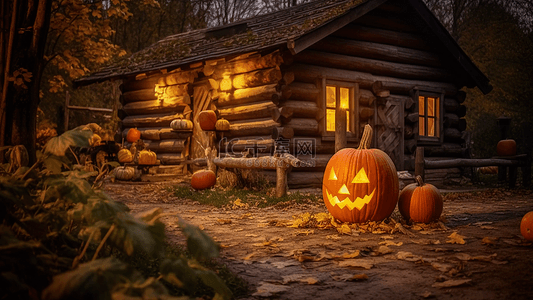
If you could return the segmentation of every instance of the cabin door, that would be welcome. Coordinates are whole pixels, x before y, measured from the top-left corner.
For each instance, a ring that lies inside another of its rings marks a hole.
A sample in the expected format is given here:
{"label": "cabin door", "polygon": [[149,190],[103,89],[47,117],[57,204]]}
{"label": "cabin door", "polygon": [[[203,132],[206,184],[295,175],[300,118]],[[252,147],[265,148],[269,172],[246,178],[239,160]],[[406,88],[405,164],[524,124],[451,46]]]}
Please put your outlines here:
{"label": "cabin door", "polygon": [[[211,95],[210,86],[205,84],[194,85],[193,91],[192,110],[193,134],[191,140],[190,157],[191,159],[202,158],[207,158],[206,149],[215,149],[214,140],[215,137],[214,132],[207,132],[202,130],[198,122],[198,115],[202,111],[211,109]],[[204,168],[192,164],[190,169],[193,172]]]}
{"label": "cabin door", "polygon": [[388,154],[393,161],[398,171],[403,170],[404,168],[404,105],[402,99],[393,99],[389,96],[384,103],[377,104],[378,101],[374,102],[376,103],[375,128],[375,135],[378,148]]}

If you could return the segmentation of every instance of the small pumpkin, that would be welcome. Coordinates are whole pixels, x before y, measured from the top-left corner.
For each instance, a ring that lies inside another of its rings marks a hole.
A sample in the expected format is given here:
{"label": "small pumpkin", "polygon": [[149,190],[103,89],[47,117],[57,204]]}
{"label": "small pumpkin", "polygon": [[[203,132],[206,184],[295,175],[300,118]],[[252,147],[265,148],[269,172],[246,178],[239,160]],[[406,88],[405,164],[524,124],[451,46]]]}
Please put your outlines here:
{"label": "small pumpkin", "polygon": [[127,133],[126,138],[127,141],[131,143],[133,143],[137,141],[137,140],[141,138],[141,132],[136,128],[130,128]]}
{"label": "small pumpkin", "polygon": [[204,110],[206,111],[201,111],[198,116],[198,122],[202,130],[208,131],[213,130],[215,130],[217,119],[217,117],[215,111],[211,110]]}
{"label": "small pumpkin", "polygon": [[497,144],[497,155],[500,156],[512,156],[516,155],[517,151],[516,141],[512,139],[507,139],[503,140],[500,140]]}
{"label": "small pumpkin", "polygon": [[133,160],[133,155],[130,150],[126,149],[120,149],[117,155],[119,163],[131,163]]}
{"label": "small pumpkin", "polygon": [[533,241],[533,211],[530,211],[524,215],[521,221],[520,227],[520,231],[522,235],[526,240]]}
{"label": "small pumpkin", "polygon": [[199,190],[209,188],[215,185],[216,181],[216,175],[213,171],[209,170],[200,170],[195,172],[192,176],[191,181],[191,185],[194,189]]}
{"label": "small pumpkin", "polygon": [[348,148],[342,149],[332,156],[326,167],[323,179],[323,197],[326,207],[333,217],[344,222],[362,223],[368,221],[380,221],[390,216],[396,207],[399,193],[399,181],[395,166],[389,156],[384,152],[378,149],[368,149],[372,136],[372,129],[370,125],[366,126],[358,149]]}
{"label": "small pumpkin", "polygon": [[173,130],[184,131],[190,131],[193,129],[193,125],[192,121],[185,119],[176,119],[171,121],[170,126]]}
{"label": "small pumpkin", "polygon": [[215,129],[218,131],[228,131],[230,127],[230,124],[228,120],[222,118],[222,119],[217,120],[215,124]]}
{"label": "small pumpkin", "polygon": [[115,178],[119,180],[132,180],[135,176],[135,169],[132,167],[120,166],[114,169]]}
{"label": "small pumpkin", "polygon": [[399,197],[398,208],[400,213],[404,219],[414,221],[412,222],[429,223],[438,220],[443,210],[443,199],[438,189],[434,186],[428,183],[424,183],[421,176],[416,176],[416,182],[408,185],[402,190]]}
{"label": "small pumpkin", "polygon": [[140,165],[155,165],[157,161],[157,154],[149,150],[141,150],[138,154],[138,158],[137,158],[139,166]]}

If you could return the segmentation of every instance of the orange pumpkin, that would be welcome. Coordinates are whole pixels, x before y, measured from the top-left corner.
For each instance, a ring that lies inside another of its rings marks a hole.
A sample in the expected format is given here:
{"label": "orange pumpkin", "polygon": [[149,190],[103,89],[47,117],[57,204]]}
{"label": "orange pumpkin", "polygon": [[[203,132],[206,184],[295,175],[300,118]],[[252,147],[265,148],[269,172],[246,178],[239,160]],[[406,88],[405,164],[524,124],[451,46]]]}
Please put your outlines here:
{"label": "orange pumpkin", "polygon": [[211,130],[215,130],[215,126],[217,121],[217,117],[215,112],[212,110],[204,110],[206,111],[201,111],[198,116],[198,122],[202,130],[210,131]]}
{"label": "orange pumpkin", "polygon": [[216,181],[216,175],[213,171],[209,170],[200,170],[195,172],[192,176],[191,181],[191,185],[194,189],[199,190],[209,188],[215,185]]}
{"label": "orange pumpkin", "polygon": [[155,153],[149,150],[143,150],[138,153],[138,164],[141,165],[155,165],[157,161],[157,157]]}
{"label": "orange pumpkin", "polygon": [[133,143],[137,141],[137,140],[141,138],[141,132],[136,128],[130,128],[127,133],[126,140],[131,143]]}
{"label": "orange pumpkin", "polygon": [[497,145],[497,152],[498,156],[512,156],[516,155],[517,151],[517,148],[515,140],[509,139],[505,139],[507,140],[500,140]]}
{"label": "orange pumpkin", "polygon": [[326,207],[333,217],[344,222],[362,223],[368,221],[380,221],[390,216],[397,204],[399,192],[399,182],[395,166],[389,156],[379,149],[368,149],[372,136],[372,128],[366,124],[359,148],[346,148],[339,151],[330,159],[326,167],[323,180],[323,196]]}
{"label": "orange pumpkin", "polygon": [[526,240],[533,241],[533,211],[531,211],[526,214],[523,217],[521,221],[520,227],[520,231],[522,235]]}
{"label": "orange pumpkin", "polygon": [[436,187],[430,184],[424,183],[421,177],[417,175],[416,179],[416,183],[409,184],[401,191],[398,204],[398,208],[404,219],[422,223],[429,223],[438,220],[443,210],[443,200],[442,196]]}

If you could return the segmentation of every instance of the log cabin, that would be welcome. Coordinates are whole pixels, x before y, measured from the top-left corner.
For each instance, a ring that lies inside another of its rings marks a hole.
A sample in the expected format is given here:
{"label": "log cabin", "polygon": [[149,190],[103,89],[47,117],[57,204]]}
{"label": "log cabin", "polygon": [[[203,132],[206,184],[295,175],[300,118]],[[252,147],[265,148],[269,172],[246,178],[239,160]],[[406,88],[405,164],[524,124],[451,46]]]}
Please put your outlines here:
{"label": "log cabin", "polygon": [[[289,187],[321,186],[323,171],[330,157],[341,147],[357,147],[365,124],[370,124],[374,130],[373,147],[385,151],[393,160],[398,170],[414,171],[416,147],[424,147],[426,159],[468,158],[469,144],[465,118],[467,111],[463,104],[468,88],[478,88],[486,95],[492,88],[488,79],[475,65],[421,0],[318,0],[214,28],[207,28],[169,36],[117,63],[78,80],[78,86],[109,80],[121,80],[120,115],[124,132],[133,127],[139,129],[148,148],[156,152],[161,164],[181,166],[184,173],[193,169],[184,162],[206,157],[206,149],[217,149],[218,155],[239,156],[244,151],[260,156],[272,154],[280,149],[310,163],[291,169],[288,174]],[[219,118],[229,120],[229,130],[222,132],[203,131],[196,120],[203,110],[214,110]],[[438,169],[426,174],[426,181],[434,183],[461,176],[461,169]],[[176,132],[168,126],[176,117],[193,120],[194,127],[191,133]]]}

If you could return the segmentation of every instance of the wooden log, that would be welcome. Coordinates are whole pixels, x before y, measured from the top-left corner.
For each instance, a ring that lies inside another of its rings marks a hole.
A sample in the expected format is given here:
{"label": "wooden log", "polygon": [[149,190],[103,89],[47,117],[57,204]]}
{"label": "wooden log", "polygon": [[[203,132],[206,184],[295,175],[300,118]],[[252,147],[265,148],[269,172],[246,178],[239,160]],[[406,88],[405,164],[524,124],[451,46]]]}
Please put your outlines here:
{"label": "wooden log", "polygon": [[284,124],[285,127],[293,128],[295,135],[309,136],[313,136],[317,134],[319,132],[319,128],[318,121],[314,119],[300,118],[292,118],[290,122]]}
{"label": "wooden log", "polygon": [[330,36],[310,47],[312,49],[341,54],[375,59],[385,61],[392,61],[407,64],[427,66],[438,67],[442,66],[441,60],[436,54],[426,51],[422,51],[406,47],[401,47],[380,43],[369,42],[358,40],[348,39]]}
{"label": "wooden log", "polygon": [[415,135],[415,131],[413,125],[407,124],[405,124],[404,127],[404,139],[407,140],[408,140],[414,137]]}
{"label": "wooden log", "polygon": [[168,165],[176,165],[185,163],[187,159],[184,157],[182,153],[178,152],[179,153],[157,153],[156,155],[158,160],[160,160],[161,164]]}
{"label": "wooden log", "polygon": [[418,32],[417,27],[405,22],[405,19],[401,18],[409,18],[409,16],[405,14],[395,13],[386,13],[383,11],[378,11],[377,9],[362,16],[353,22],[357,24],[370,27],[375,27],[383,29],[398,31],[403,32]]}
{"label": "wooden log", "polygon": [[169,127],[171,121],[180,117],[182,113],[161,113],[163,114],[144,115],[126,116],[122,121],[124,127]]}
{"label": "wooden log", "polygon": [[338,69],[320,66],[295,63],[287,69],[295,74],[295,80],[311,83],[315,82],[317,78],[326,76],[328,79],[346,81],[355,81],[359,83],[360,88],[365,89],[370,89],[374,81],[383,81],[383,87],[394,94],[409,94],[409,91],[416,87],[420,89],[439,90],[443,90],[446,95],[452,95],[457,92],[457,88],[454,84],[443,82],[404,79],[382,76],[375,76],[371,74],[357,71]]}
{"label": "wooden log", "polygon": [[135,78],[131,78],[127,79],[121,84],[120,88],[122,92],[123,93],[140,90],[150,89],[153,91],[155,87],[156,82],[157,84],[158,77],[152,77],[142,80],[135,80]]}
{"label": "wooden log", "polygon": [[449,81],[453,78],[451,73],[447,70],[430,67],[383,61],[340,54],[311,50],[306,50],[295,57],[295,60],[300,63],[310,64],[339,69],[352,70],[366,72],[376,75],[395,77],[409,79],[418,79],[423,78],[428,80],[441,81]]}
{"label": "wooden log", "polygon": [[415,113],[410,113],[405,116],[405,121],[411,124],[417,123],[419,119],[419,113],[417,112],[413,112]]}
{"label": "wooden log", "polygon": [[190,70],[186,71],[179,71],[168,73],[165,75],[160,77],[157,83],[159,87],[174,85],[182,85],[184,84],[193,83],[195,78],[198,76],[198,70]]}
{"label": "wooden log", "polygon": [[271,134],[273,128],[281,126],[281,124],[275,121],[270,118],[265,118],[261,119],[257,119],[237,122],[231,122],[230,129],[226,134],[230,137],[247,136],[258,135],[267,135]]}
{"label": "wooden log", "polygon": [[456,128],[459,123],[459,118],[456,114],[450,113],[445,113],[444,116],[444,121],[443,123],[445,128],[449,128],[454,127]]}
{"label": "wooden log", "polygon": [[291,139],[293,136],[294,138],[294,129],[289,127],[274,127],[272,131],[272,138],[273,140],[284,139]]}
{"label": "wooden log", "polygon": [[452,143],[446,143],[446,142],[439,146],[426,146],[425,149],[425,155],[429,157],[433,157],[437,156],[448,157],[452,156],[453,157],[460,157],[464,156],[466,152],[466,148],[462,148],[460,144]]}
{"label": "wooden log", "polygon": [[516,166],[520,164],[519,160],[496,159],[459,159],[441,160],[425,160],[425,168],[430,169],[452,168],[471,167],[499,166]]}
{"label": "wooden log", "polygon": [[456,112],[459,108],[460,105],[456,99],[445,97],[443,104],[444,110],[447,112]]}
{"label": "wooden log", "polygon": [[320,91],[316,86],[315,84],[298,82],[293,82],[289,87],[291,91],[291,94],[290,99],[295,100],[300,100],[304,101],[317,102]]}
{"label": "wooden log", "polygon": [[131,102],[142,101],[156,100],[159,98],[158,97],[154,89],[155,88],[149,88],[147,89],[135,90],[123,93],[122,98],[123,104],[126,104]]}
{"label": "wooden log", "polygon": [[462,139],[462,134],[458,129],[454,128],[445,128],[443,133],[445,141],[457,141]]}
{"label": "wooden log", "polygon": [[361,122],[362,121],[366,121],[370,119],[374,114],[374,109],[365,107],[361,107],[360,110],[359,114]]}
{"label": "wooden log", "polygon": [[231,93],[220,93],[217,102],[217,106],[224,106],[235,105],[253,102],[263,101],[270,100],[275,104],[279,103],[281,95],[277,89],[277,85],[274,84],[244,89],[238,89]]}
{"label": "wooden log", "polygon": [[415,104],[416,103],[414,99],[412,97],[408,96],[403,96],[393,95],[393,97],[396,97],[404,99],[404,106],[405,110],[411,110]]}
{"label": "wooden log", "polygon": [[327,165],[327,164],[333,155],[334,154],[317,154],[313,157],[315,158],[305,156],[301,156],[297,155],[296,157],[300,159],[303,163],[302,162],[302,166],[293,168],[291,172],[303,172],[324,171]]}
{"label": "wooden log", "polygon": [[236,157],[215,158],[213,161],[218,167],[225,168],[252,169],[269,169],[271,170],[276,169],[280,166],[287,168],[291,166],[295,167],[300,166],[300,160],[293,156],[289,154],[284,154],[278,157],[274,156],[265,156],[247,158],[245,157],[234,158]]}
{"label": "wooden log", "polygon": [[360,96],[359,103],[362,105],[372,107],[373,104],[376,98],[372,92],[372,91],[364,89],[360,89]]}
{"label": "wooden log", "polygon": [[286,167],[278,166],[276,169],[276,197],[282,197],[286,195],[288,187],[287,180],[287,176],[288,168]]}
{"label": "wooden log", "polygon": [[220,141],[220,145],[219,150],[221,154],[225,153],[233,156],[242,154],[242,152],[250,150],[254,152],[256,155],[260,155],[262,153],[271,153],[275,144],[275,140],[268,136],[247,136],[231,139],[224,139]]}
{"label": "wooden log", "polygon": [[292,95],[292,91],[290,87],[290,85],[283,85],[285,86],[281,86],[281,99],[285,100],[290,99]]}
{"label": "wooden log", "polygon": [[355,40],[359,40],[403,47],[420,50],[431,51],[432,47],[428,40],[417,34],[406,33],[363,26],[354,24],[350,24],[335,32],[334,36]]}
{"label": "wooden log", "polygon": [[[174,131],[170,128],[166,127],[140,127],[136,129],[141,132],[141,139],[153,140],[170,139],[185,139],[189,138],[192,134],[192,132],[178,132]],[[121,136],[125,140],[127,133],[130,128],[125,128],[122,132]]]}
{"label": "wooden log", "polygon": [[178,85],[175,85],[159,87],[157,85],[155,88],[155,92],[157,95],[158,99],[177,97],[181,96],[188,95],[188,89],[189,85],[187,84],[182,84]]}
{"label": "wooden log", "polygon": [[[185,144],[187,143],[187,140],[181,139],[172,139],[168,140],[159,140],[155,141],[151,140],[143,140],[144,144],[145,144],[146,148],[157,153],[161,152],[162,153],[178,153],[182,152],[185,148]],[[124,146],[128,148],[131,147],[131,143],[125,141]]]}
{"label": "wooden log", "polygon": [[277,121],[280,117],[280,113],[276,105],[270,101],[266,101],[262,102],[248,103],[246,104],[229,106],[219,109],[218,111],[220,118],[224,118],[230,121],[237,120],[255,119],[271,117],[272,119]]}
{"label": "wooden log", "polygon": [[216,78],[221,79],[225,75],[231,75],[245,73],[261,69],[272,68],[279,66],[283,62],[283,58],[281,56],[279,52],[275,52],[261,57],[253,57],[249,59],[241,60],[232,62],[224,63],[216,65],[215,69],[212,75]]}
{"label": "wooden log", "polygon": [[282,78],[282,80],[280,82],[281,85],[289,85],[293,82],[295,78],[294,73],[290,72],[284,72]]}
{"label": "wooden log", "polygon": [[288,119],[289,117],[304,118],[312,118],[317,119],[323,115],[322,110],[318,108],[317,103],[308,101],[300,101],[288,100],[290,101],[285,101],[281,103],[280,111],[282,116]]}
{"label": "wooden log", "polygon": [[260,70],[247,73],[240,74],[230,77],[232,84],[232,88],[237,89],[248,88],[253,87],[270,84],[276,84],[282,79],[281,72],[278,68],[271,68],[269,69]]}
{"label": "wooden log", "polygon": [[416,147],[415,164],[415,176],[421,176],[424,181],[425,177],[425,154],[424,147],[418,147],[417,149]]}
{"label": "wooden log", "polygon": [[417,140],[413,138],[404,141],[404,150],[406,154],[414,154],[416,150],[417,146]]}
{"label": "wooden log", "polygon": [[154,113],[160,113],[176,111],[183,111],[184,108],[190,104],[190,100],[189,95],[182,95],[184,96],[168,98],[160,100],[154,100],[131,102],[123,106],[123,110],[129,115],[149,114]]}

